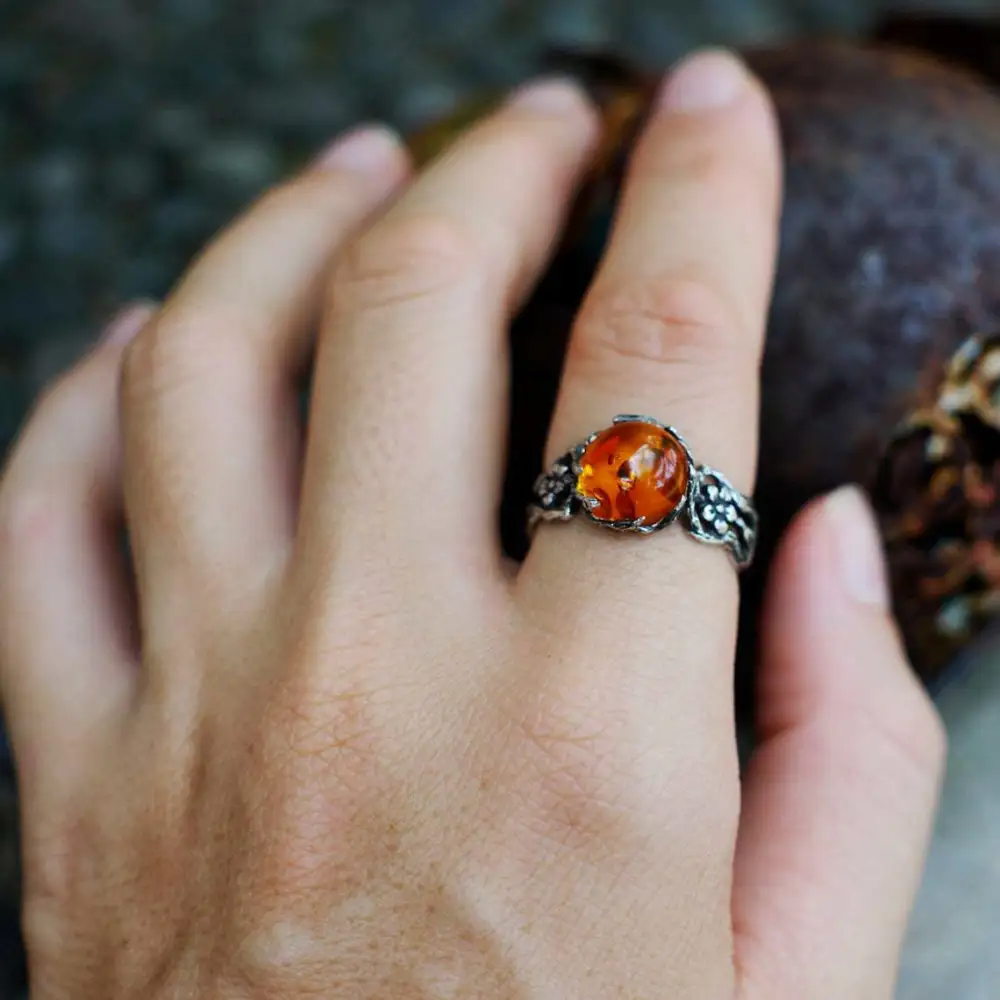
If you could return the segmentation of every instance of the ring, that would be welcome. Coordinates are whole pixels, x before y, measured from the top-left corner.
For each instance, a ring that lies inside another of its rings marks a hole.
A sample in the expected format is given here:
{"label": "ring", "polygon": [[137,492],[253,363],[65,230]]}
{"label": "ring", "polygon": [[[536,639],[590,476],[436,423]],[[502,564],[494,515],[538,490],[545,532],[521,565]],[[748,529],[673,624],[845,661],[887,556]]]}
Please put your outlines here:
{"label": "ring", "polygon": [[696,464],[683,437],[673,428],[644,415],[618,415],[611,427],[598,431],[558,459],[535,482],[528,520],[531,531],[542,521],[568,521],[582,512],[593,523],[616,530],[648,535],[680,521],[690,535],[700,541],[726,547],[739,570],[750,566],[756,546],[759,518],[752,501],[735,488],[719,471]]}

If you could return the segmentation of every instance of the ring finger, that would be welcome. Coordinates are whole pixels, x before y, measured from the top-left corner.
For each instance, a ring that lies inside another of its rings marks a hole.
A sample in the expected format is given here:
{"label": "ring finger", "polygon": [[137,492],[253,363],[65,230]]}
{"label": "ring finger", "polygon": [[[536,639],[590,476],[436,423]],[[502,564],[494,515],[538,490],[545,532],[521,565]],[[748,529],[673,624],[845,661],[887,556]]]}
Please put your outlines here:
{"label": "ring finger", "polygon": [[[776,249],[780,167],[773,115],[764,91],[734,57],[712,51],[691,58],[668,79],[632,162],[608,255],[583,306],[572,337],[550,439],[548,458],[553,459],[622,413],[648,414],[683,432],[697,461],[722,470],[745,493],[752,489],[756,455],[758,370]],[[527,607],[548,609],[563,624],[575,615],[588,643],[607,643],[607,657],[589,657],[629,673],[619,679],[628,688],[641,682],[643,699],[661,722],[666,685],[674,698],[687,686],[710,694],[697,702],[716,713],[729,710],[737,607],[735,574],[722,552],[693,542],[677,528],[651,538],[624,537],[584,524],[540,527],[519,583]],[[669,632],[671,660],[697,676],[677,678],[664,666],[664,638]],[[650,662],[653,668],[638,681],[634,669],[636,662]]]}
{"label": "ring finger", "polygon": [[561,81],[544,81],[524,89],[458,140],[374,226],[349,246],[332,271],[328,313],[320,341],[300,529],[305,580],[333,564],[352,574],[416,569],[423,580],[456,581],[464,594],[483,566],[496,567],[495,507],[503,456],[501,427],[506,384],[505,333],[511,310],[532,284],[549,253],[597,135],[596,116],[578,89]]}

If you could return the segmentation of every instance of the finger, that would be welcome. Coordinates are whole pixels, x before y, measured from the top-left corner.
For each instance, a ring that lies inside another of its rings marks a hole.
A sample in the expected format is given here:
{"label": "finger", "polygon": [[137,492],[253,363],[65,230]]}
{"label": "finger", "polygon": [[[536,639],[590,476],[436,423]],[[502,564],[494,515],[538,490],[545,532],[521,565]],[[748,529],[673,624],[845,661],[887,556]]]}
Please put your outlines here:
{"label": "finger", "polygon": [[38,780],[65,780],[87,735],[130,687],[135,657],[132,605],[118,534],[121,521],[119,428],[117,394],[123,347],[154,314],[149,306],[139,306],[124,312],[94,352],[47,392],[25,428],[0,485],[0,684],[24,789],[34,789]]}
{"label": "finger", "polygon": [[166,630],[187,629],[198,614],[227,600],[231,605],[275,569],[288,548],[293,533],[300,448],[295,382],[307,354],[329,261],[341,242],[401,184],[407,173],[406,157],[393,133],[377,128],[352,133],[312,168],[267,195],[207,250],[127,355],[123,394],[125,429],[125,494],[143,606],[158,608]]}
{"label": "finger", "polygon": [[944,735],[938,716],[908,667],[889,611],[882,559],[872,517],[859,491],[847,489],[808,510],[792,528],[775,565],[765,620],[759,714],[760,740],[747,781],[736,865],[734,919],[745,1000],[791,997],[801,1000],[891,999],[905,929],[923,868],[944,758]]}
{"label": "finger", "polygon": [[[673,73],[631,162],[608,254],[585,301],[571,339],[547,454],[553,459],[622,413],[648,414],[678,428],[691,445],[696,461],[721,469],[745,492],[754,480],[759,359],[776,253],[780,168],[774,116],[764,90],[735,57],[711,51],[690,58]],[[657,662],[651,684],[644,679],[636,692],[653,713],[695,686],[700,699],[730,714],[732,653],[736,626],[736,577],[722,552],[693,542],[677,527],[647,539],[618,535],[583,523],[540,528],[519,581],[526,607],[549,609],[555,627],[572,615],[590,647],[606,642],[609,647],[590,661],[628,669],[638,661]],[[683,673],[662,668],[664,642],[668,630],[671,658]],[[697,623],[670,631],[666,623]],[[732,720],[721,716],[725,734]]]}
{"label": "finger", "polygon": [[506,388],[506,332],[512,309],[546,262],[597,133],[596,116],[576,87],[556,80],[529,88],[458,140],[384,217],[347,249],[333,273],[329,309],[319,350],[302,519],[302,551],[310,558],[327,560],[332,549],[350,570],[386,565],[385,550],[391,547],[394,566],[420,552],[421,564],[461,552],[462,572],[485,551],[498,567],[495,515],[503,445],[502,420]]}

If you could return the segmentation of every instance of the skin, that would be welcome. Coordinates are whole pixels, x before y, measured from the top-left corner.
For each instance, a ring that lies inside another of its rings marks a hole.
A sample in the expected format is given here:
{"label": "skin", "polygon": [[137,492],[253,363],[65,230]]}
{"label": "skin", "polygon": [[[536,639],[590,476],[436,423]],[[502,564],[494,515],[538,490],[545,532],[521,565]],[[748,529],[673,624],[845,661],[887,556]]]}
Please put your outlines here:
{"label": "skin", "polygon": [[[737,578],[724,553],[673,529],[643,540],[580,523],[542,526],[522,568],[503,564],[495,520],[504,454],[505,326],[547,261],[598,136],[597,114],[569,83],[548,82],[514,96],[418,178],[385,130],[361,130],[262,200],[206,250],[162,307],[135,309],[38,403],[0,483],[0,678],[23,790],[25,924],[34,1000],[386,998],[397,1000],[640,1000],[889,1000],[934,812],[945,751],[940,721],[907,667],[887,604],[879,547],[864,500],[850,488],[812,505],[793,526],[776,563],[761,639],[760,746],[742,783],[735,750],[732,687]],[[622,412],[653,413],[682,429],[698,456],[750,491],[755,467],[758,364],[775,254],[781,178],[774,117],[763,89],[727,54],[703,53],[677,69],[635,155],[609,253],[578,318],[550,438],[551,457]],[[294,381],[316,347],[316,380],[307,429],[299,424]],[[123,517],[131,536],[131,570],[115,542]]]}

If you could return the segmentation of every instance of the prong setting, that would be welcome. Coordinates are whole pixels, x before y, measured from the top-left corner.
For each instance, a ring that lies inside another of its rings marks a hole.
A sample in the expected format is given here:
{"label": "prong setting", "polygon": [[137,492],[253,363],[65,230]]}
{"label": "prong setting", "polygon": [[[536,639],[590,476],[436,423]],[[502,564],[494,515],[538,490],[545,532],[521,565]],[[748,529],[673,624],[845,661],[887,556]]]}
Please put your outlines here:
{"label": "prong setting", "polygon": [[751,500],[740,492],[717,470],[696,464],[686,439],[673,427],[647,415],[621,414],[614,418],[612,426],[635,423],[659,429],[675,441],[683,456],[686,489],[666,516],[652,521],[643,515],[631,520],[610,520],[595,513],[602,507],[602,501],[583,492],[579,484],[584,472],[582,460],[592,445],[608,432],[608,428],[595,432],[556,461],[548,472],[538,478],[529,519],[532,526],[544,520],[568,520],[581,513],[591,522],[620,533],[652,535],[681,520],[690,536],[708,544],[726,547],[739,569],[745,569],[752,561],[757,538],[758,516]]}

